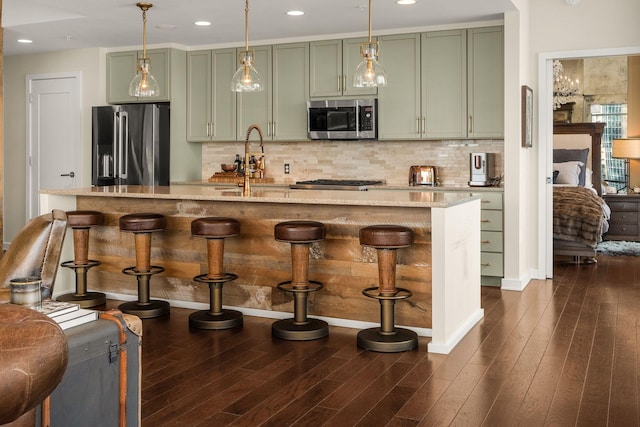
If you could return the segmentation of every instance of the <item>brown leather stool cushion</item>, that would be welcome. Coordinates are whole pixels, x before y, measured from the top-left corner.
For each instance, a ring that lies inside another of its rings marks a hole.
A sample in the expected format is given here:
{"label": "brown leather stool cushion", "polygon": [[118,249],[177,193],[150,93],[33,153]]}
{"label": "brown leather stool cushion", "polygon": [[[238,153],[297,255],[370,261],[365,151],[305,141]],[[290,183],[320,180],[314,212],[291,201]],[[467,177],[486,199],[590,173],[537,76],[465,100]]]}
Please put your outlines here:
{"label": "brown leather stool cushion", "polygon": [[87,228],[93,226],[104,225],[104,216],[101,212],[93,211],[66,211],[67,219],[67,223],[69,227],[74,228]]}
{"label": "brown leather stool cushion", "polygon": [[361,245],[374,247],[375,248],[401,248],[411,246],[414,240],[413,231],[406,227],[395,225],[374,225],[360,229],[359,236]]}
{"label": "brown leather stool cushion", "polygon": [[191,222],[191,232],[193,236],[208,238],[223,238],[237,235],[240,231],[240,222],[232,218],[222,217],[208,217],[204,218],[200,218]]}
{"label": "brown leather stool cushion", "polygon": [[62,379],[68,360],[68,349],[66,336],[55,321],[31,308],[9,304],[0,304],[0,395],[2,399],[0,406],[0,425],[11,422],[32,409],[51,393]]}
{"label": "brown leather stool cushion", "polygon": [[161,231],[165,229],[167,221],[165,215],[154,213],[139,213],[137,214],[131,214],[120,217],[119,222],[119,228],[123,231],[128,231],[137,233]]}
{"label": "brown leather stool cushion", "polygon": [[325,228],[323,223],[312,221],[290,221],[278,223],[275,227],[274,231],[275,239],[279,241],[298,243],[310,243],[324,239],[325,235]]}

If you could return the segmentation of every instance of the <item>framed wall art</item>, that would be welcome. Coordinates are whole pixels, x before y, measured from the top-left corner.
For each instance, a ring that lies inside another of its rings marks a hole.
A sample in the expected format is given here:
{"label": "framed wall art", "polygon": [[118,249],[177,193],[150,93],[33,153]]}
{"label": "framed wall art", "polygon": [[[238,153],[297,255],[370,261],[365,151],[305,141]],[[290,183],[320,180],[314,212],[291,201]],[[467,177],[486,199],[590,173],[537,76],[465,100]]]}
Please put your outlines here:
{"label": "framed wall art", "polygon": [[525,85],[524,85],[521,92],[522,102],[522,147],[528,148],[532,148],[533,120],[533,93],[532,89]]}

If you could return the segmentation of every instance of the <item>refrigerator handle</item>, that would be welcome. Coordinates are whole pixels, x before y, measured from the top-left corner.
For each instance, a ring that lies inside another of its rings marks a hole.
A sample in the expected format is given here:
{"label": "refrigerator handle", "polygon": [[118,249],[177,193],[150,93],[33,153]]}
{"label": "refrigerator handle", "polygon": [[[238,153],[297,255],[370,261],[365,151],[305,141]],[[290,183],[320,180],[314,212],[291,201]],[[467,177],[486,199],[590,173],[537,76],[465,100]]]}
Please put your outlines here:
{"label": "refrigerator handle", "polygon": [[119,114],[116,110],[113,113],[113,132],[112,151],[112,155],[114,163],[113,174],[113,178],[117,178],[119,176],[119,172],[120,164],[118,147],[119,149]]}
{"label": "refrigerator handle", "polygon": [[[128,112],[121,112],[122,118],[120,122],[121,129],[120,130],[120,134],[121,154],[124,150],[123,160],[122,158],[120,162],[121,168],[121,174],[120,178],[127,179],[128,169],[128,164],[129,138],[128,131],[129,127],[128,120]],[[124,130],[124,136],[123,133],[123,128]],[[121,166],[124,165],[124,168]]]}

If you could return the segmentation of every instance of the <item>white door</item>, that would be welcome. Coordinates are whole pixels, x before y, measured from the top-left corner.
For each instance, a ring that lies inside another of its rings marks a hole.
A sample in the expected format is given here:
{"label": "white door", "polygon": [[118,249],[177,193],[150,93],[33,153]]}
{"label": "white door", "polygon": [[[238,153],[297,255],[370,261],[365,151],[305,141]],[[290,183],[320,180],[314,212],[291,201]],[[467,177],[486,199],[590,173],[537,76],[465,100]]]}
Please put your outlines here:
{"label": "white door", "polygon": [[27,93],[29,104],[29,112],[27,121],[28,135],[27,166],[27,220],[39,215],[39,192],[43,189],[62,189],[80,186],[81,158],[81,124],[80,79],[77,74],[58,75],[28,76]]}

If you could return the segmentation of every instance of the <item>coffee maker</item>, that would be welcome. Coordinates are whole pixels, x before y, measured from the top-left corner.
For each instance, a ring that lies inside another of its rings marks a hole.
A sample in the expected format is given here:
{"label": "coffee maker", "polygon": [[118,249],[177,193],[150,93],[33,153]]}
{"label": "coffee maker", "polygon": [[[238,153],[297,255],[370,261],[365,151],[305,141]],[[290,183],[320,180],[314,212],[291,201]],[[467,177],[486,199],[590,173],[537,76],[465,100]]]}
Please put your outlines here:
{"label": "coffee maker", "polygon": [[492,186],[492,178],[494,167],[494,153],[470,153],[470,177],[469,186]]}

